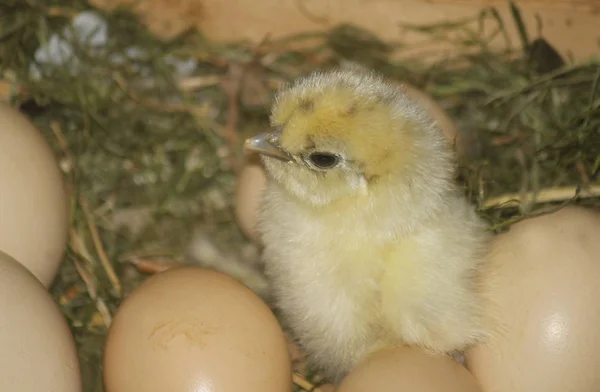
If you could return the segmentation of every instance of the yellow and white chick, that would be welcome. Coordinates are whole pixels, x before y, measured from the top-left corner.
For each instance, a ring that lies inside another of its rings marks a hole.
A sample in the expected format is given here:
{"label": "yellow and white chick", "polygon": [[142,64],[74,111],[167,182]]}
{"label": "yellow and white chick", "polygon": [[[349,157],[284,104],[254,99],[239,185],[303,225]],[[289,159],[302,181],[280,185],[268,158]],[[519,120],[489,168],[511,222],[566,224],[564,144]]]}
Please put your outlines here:
{"label": "yellow and white chick", "polygon": [[246,140],[246,148],[260,153],[269,177],[259,214],[258,228],[264,244],[263,257],[273,296],[285,322],[306,352],[309,362],[319,368],[324,375],[338,382],[365,356],[381,348],[398,345],[419,346],[434,352],[449,353],[460,350],[486,336],[483,293],[480,274],[484,268],[488,239],[486,225],[469,205],[454,181],[454,159],[451,146],[423,109],[408,97],[399,86],[388,83],[376,73],[353,69],[313,73],[283,88],[276,96],[271,116],[273,131]]}

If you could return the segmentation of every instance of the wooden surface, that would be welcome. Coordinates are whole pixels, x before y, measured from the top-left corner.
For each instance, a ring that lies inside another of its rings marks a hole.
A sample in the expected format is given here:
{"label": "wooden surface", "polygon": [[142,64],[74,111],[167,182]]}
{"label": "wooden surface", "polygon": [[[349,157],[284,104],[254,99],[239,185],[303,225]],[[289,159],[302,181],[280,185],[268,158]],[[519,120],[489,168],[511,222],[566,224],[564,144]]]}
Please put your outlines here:
{"label": "wooden surface", "polygon": [[[403,33],[399,27],[401,23],[426,24],[471,17],[487,6],[494,6],[498,8],[508,28],[510,39],[515,44],[519,44],[517,32],[507,2],[498,0],[196,0],[142,0],[140,4],[154,30],[167,36],[190,26],[197,26],[211,38],[219,40],[233,40],[248,39],[257,43],[269,33],[272,37],[327,28],[340,23],[354,23],[370,30],[382,38],[404,41],[413,44],[417,53],[425,52],[436,53],[441,49],[437,46],[431,47],[423,43],[423,36],[412,33]],[[564,55],[579,59],[600,53],[598,43],[600,39],[600,0],[521,0],[517,4],[520,8],[530,36],[537,38],[536,13],[543,24],[543,35]],[[98,3],[116,3],[132,0],[93,0]]]}
{"label": "wooden surface", "polygon": [[[345,22],[353,22],[373,31],[383,38],[405,40],[412,43],[422,42],[423,37],[414,33],[402,34],[398,23],[422,24],[434,23],[473,16],[486,4],[498,7],[509,28],[511,40],[518,44],[517,31],[506,3],[475,0],[439,0],[431,1],[401,0],[267,0],[254,1],[249,0],[204,0],[205,16],[202,29],[212,37],[219,39],[234,39],[242,37],[258,41],[269,32],[275,36],[322,28]],[[535,12],[539,13],[544,25],[544,35],[564,54],[571,52],[575,58],[582,58],[598,52],[598,41],[600,37],[600,1],[536,1],[528,0],[520,5],[522,13],[530,35],[535,36]]]}

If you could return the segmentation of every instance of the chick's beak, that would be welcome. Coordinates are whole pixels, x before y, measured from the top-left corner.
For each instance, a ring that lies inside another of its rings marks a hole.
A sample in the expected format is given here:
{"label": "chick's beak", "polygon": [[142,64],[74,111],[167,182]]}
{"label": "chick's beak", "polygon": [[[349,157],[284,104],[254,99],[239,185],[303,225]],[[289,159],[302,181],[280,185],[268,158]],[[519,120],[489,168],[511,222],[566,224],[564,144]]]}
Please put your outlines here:
{"label": "chick's beak", "polygon": [[244,147],[246,150],[255,152],[272,157],[280,159],[285,161],[289,161],[292,159],[290,155],[278,146],[275,144],[277,139],[277,135],[270,133],[264,133],[248,138],[245,142]]}

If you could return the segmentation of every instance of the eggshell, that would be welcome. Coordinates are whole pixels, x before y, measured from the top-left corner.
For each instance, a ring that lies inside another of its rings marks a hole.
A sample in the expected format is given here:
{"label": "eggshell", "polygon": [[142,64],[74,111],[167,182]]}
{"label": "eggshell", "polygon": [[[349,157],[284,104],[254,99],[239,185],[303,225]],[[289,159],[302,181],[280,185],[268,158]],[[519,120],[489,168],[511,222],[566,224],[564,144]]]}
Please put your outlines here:
{"label": "eggshell", "polygon": [[66,249],[68,225],[68,204],[62,176],[52,151],[42,135],[24,115],[6,104],[0,102],[0,217],[0,249],[20,262],[32,272],[46,288],[50,285],[56,274]]}
{"label": "eggshell", "polygon": [[224,273],[193,266],[174,268],[154,275],[141,284],[120,306],[110,328],[105,349],[104,368],[106,392],[184,392],[213,391],[223,392],[256,391],[291,392],[293,387],[291,365],[284,335],[276,319],[268,307],[249,289]]}
{"label": "eggshell", "polygon": [[82,392],[79,363],[75,344],[67,323],[56,304],[38,279],[21,264],[4,253],[0,252],[0,351],[0,391],[36,392],[45,391]]}
{"label": "eggshell", "polygon": [[237,179],[236,193],[235,198],[235,211],[237,224],[244,234],[255,243],[260,243],[260,237],[256,228],[258,211],[262,195],[266,186],[267,180],[265,170],[257,154],[250,154]]}
{"label": "eggshell", "polygon": [[534,218],[514,224],[509,231],[496,237],[492,250],[492,262],[493,274],[490,278],[490,297],[493,302],[490,311],[499,322],[493,336],[486,344],[476,346],[466,352],[466,365],[477,378],[486,392],[587,392],[598,391],[600,387],[600,262],[600,214],[580,207],[567,207],[555,213]]}
{"label": "eggshell", "polygon": [[390,349],[382,350],[370,356],[352,370],[342,381],[337,389],[337,392],[395,392],[402,391],[425,392],[481,392],[475,379],[465,368],[451,358],[445,355],[434,355],[417,348],[403,347]]}

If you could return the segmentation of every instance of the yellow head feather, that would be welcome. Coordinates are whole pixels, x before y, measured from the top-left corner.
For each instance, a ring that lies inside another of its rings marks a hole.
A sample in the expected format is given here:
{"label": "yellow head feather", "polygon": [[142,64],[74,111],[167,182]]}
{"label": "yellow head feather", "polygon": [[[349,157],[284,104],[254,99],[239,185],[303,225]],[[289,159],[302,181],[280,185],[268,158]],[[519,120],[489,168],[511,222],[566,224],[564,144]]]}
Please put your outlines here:
{"label": "yellow head feather", "polygon": [[[323,204],[344,196],[365,194],[367,183],[372,185],[387,175],[402,175],[405,171],[422,172],[420,165],[429,161],[446,159],[443,136],[423,110],[402,91],[399,86],[385,82],[382,77],[362,70],[352,69],[316,73],[300,79],[277,94],[271,115],[271,124],[279,133],[277,140],[279,147],[297,159],[293,162],[280,162],[265,157],[266,168],[272,176],[294,194],[311,200],[315,204]],[[313,152],[333,153],[341,157],[343,163],[330,170],[314,170],[304,159]]]}

